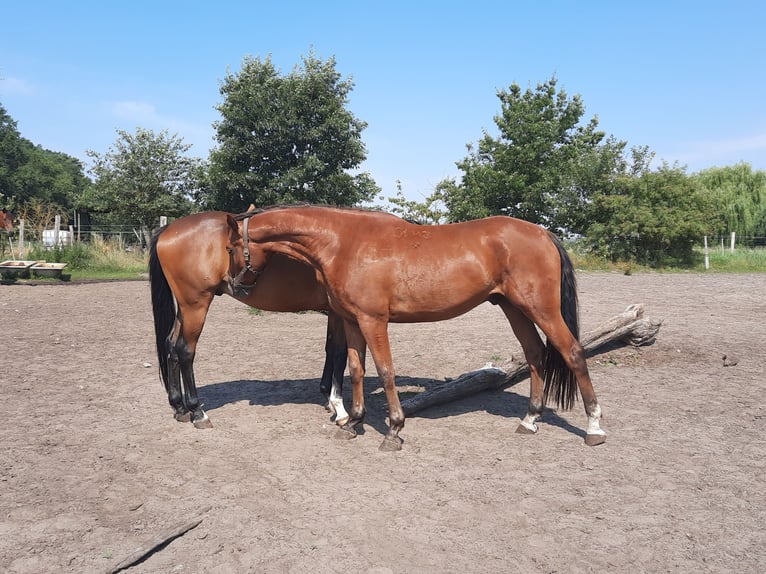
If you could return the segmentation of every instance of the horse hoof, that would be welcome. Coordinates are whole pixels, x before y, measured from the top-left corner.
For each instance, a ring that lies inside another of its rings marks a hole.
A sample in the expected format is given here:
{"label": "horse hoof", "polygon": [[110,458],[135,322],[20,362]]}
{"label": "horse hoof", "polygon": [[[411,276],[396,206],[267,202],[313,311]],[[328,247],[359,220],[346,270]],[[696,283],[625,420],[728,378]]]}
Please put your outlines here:
{"label": "horse hoof", "polygon": [[523,424],[519,424],[517,427],[515,432],[518,434],[531,435],[532,435],[536,434],[536,430],[531,429]]}
{"label": "horse hoof", "polygon": [[602,444],[606,441],[606,434],[586,434],[585,439],[585,444],[588,446],[596,446]]}
{"label": "horse hoof", "polygon": [[343,427],[347,424],[350,419],[348,416],[341,419],[336,419],[335,422],[339,427]]}
{"label": "horse hoof", "polygon": [[396,452],[402,450],[402,445],[403,441],[400,437],[390,438],[386,437],[383,441],[379,447],[379,450],[385,452]]}
{"label": "horse hoof", "polygon": [[339,427],[336,431],[335,438],[341,440],[349,440],[353,439],[357,437],[357,432],[353,428],[343,427]]}
{"label": "horse hoof", "polygon": [[209,418],[205,417],[205,418],[193,421],[193,424],[195,428],[200,429],[208,429],[213,428],[213,425]]}
{"label": "horse hoof", "polygon": [[174,416],[175,420],[179,422],[186,423],[190,422],[191,420],[191,415],[190,411],[185,413],[176,413]]}

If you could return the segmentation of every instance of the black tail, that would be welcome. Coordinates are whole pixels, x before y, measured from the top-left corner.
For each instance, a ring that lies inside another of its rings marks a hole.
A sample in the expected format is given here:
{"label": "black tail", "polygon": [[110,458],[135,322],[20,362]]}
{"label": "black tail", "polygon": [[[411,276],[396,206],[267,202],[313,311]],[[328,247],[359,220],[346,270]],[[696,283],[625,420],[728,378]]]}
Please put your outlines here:
{"label": "black tail", "polygon": [[157,243],[163,229],[160,229],[151,239],[149,251],[149,272],[154,320],[157,353],[161,380],[167,392],[168,385],[168,351],[166,345],[167,338],[171,332],[175,321],[175,300],[171,289],[168,283],[157,254]]}
{"label": "black tail", "polygon": [[[575,375],[566,364],[558,350],[548,341],[546,345],[546,350],[544,366],[544,404],[550,396],[554,398],[558,407],[566,410],[571,409],[577,399],[577,385]],[[561,260],[561,313],[566,324],[575,338],[579,340],[579,323],[577,289],[573,265],[562,244],[554,234],[549,235],[556,246]]]}

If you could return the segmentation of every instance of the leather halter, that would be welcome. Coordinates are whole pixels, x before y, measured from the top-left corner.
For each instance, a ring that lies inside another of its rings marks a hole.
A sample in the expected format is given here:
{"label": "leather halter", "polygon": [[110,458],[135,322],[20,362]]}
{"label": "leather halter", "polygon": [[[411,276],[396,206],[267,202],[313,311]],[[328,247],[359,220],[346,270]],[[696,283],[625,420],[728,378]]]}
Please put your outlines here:
{"label": "leather halter", "polygon": [[[245,261],[245,265],[234,278],[230,278],[229,282],[231,291],[234,296],[243,297],[249,296],[251,291],[255,286],[258,278],[263,271],[252,269],[250,257],[249,240],[248,225],[250,217],[249,216],[242,219],[243,227],[243,252]],[[252,273],[254,277],[251,283],[244,283],[243,278],[246,272]]]}

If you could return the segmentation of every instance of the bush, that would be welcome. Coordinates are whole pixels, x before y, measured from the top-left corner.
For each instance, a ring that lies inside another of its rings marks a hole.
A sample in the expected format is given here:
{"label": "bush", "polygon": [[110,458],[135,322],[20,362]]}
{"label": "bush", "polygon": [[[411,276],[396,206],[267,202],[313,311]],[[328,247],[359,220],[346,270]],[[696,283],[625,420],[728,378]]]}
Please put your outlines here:
{"label": "bush", "polygon": [[66,263],[70,269],[87,269],[93,260],[91,250],[86,243],[77,242],[71,245],[51,248],[36,247],[27,253],[27,257],[31,260],[44,260],[48,262],[62,263]]}

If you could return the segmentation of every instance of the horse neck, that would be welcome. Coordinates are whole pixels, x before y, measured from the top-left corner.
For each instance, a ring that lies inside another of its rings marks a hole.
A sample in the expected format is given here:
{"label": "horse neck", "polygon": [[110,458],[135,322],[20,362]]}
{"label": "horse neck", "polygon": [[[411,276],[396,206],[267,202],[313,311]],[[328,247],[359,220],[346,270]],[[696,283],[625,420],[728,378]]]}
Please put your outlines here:
{"label": "horse neck", "polygon": [[337,226],[334,222],[334,217],[328,218],[322,218],[320,213],[314,212],[307,213],[297,207],[260,215],[254,220],[249,233],[251,240],[258,242],[266,249],[292,257],[314,265],[321,265],[326,259],[326,254],[330,248],[336,244],[336,232]]}

